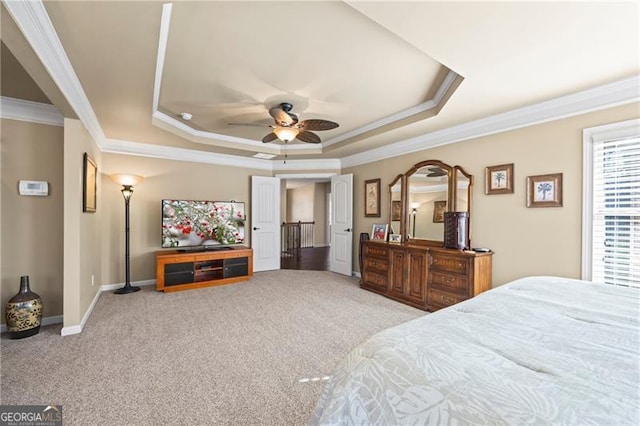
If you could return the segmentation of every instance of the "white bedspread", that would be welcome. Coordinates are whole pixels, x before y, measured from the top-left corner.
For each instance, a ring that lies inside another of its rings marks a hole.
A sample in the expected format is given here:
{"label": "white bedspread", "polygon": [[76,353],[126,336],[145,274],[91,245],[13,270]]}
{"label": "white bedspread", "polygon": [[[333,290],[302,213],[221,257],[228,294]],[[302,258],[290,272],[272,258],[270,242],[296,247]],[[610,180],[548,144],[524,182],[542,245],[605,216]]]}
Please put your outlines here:
{"label": "white bedspread", "polygon": [[640,290],[554,277],[530,277],[511,282],[462,303],[381,332],[354,349],[335,369],[310,420],[310,424],[492,424],[640,425]]}

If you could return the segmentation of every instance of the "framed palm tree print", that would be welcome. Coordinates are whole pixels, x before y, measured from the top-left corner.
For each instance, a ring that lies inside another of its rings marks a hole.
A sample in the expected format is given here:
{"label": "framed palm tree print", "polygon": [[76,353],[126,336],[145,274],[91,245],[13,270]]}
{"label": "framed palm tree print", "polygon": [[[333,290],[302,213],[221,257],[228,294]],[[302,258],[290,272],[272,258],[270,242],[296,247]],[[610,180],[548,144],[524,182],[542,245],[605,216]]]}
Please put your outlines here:
{"label": "framed palm tree print", "polygon": [[555,174],[550,174],[531,176],[527,176],[527,207],[562,207],[562,173],[553,173]]}
{"label": "framed palm tree print", "polygon": [[514,163],[507,164],[485,167],[485,194],[489,195],[514,193],[513,185]]}

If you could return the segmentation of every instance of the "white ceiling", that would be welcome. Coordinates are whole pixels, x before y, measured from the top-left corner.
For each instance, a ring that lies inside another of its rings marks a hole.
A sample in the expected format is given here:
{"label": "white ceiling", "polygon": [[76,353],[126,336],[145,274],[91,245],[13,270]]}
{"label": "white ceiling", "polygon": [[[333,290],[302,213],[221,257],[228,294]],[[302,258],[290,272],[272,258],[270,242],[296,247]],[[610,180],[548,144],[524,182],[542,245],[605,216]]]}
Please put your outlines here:
{"label": "white ceiling", "polygon": [[[639,3],[473,2],[176,2],[170,7],[161,2],[46,2],[43,9],[56,32],[44,37],[45,44],[58,37],[88,102],[76,101],[74,109],[90,130],[99,127],[105,139],[122,151],[135,151],[136,144],[163,149],[176,148],[246,157],[262,151],[283,157],[281,144],[260,142],[272,122],[267,109],[284,101],[291,102],[300,119],[321,118],[339,122],[340,128],[317,133],[324,142],[319,145],[299,143],[287,145],[288,158],[311,159],[334,159],[363,154],[402,141],[411,140],[469,123],[639,75]],[[19,24],[23,19],[10,4],[6,5]],[[181,112],[193,113],[192,121],[182,121]],[[258,126],[228,125],[232,122],[262,124]]]}

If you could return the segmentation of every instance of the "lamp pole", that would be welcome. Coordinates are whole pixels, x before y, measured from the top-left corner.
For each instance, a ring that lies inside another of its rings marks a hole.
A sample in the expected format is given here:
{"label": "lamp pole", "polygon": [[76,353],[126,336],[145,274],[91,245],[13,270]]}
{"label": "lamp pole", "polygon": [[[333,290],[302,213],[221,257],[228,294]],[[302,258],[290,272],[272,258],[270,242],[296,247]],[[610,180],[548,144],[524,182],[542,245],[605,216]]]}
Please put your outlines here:
{"label": "lamp pole", "polygon": [[412,237],[415,238],[416,217],[417,213],[417,208],[413,206],[412,211],[413,222],[412,229]]}
{"label": "lamp pole", "polygon": [[133,193],[132,185],[123,185],[122,192],[125,202],[125,282],[125,286],[114,291],[115,294],[126,294],[136,292],[140,290],[140,287],[135,286],[131,286],[130,281],[130,215],[129,211],[130,205],[130,200]]}

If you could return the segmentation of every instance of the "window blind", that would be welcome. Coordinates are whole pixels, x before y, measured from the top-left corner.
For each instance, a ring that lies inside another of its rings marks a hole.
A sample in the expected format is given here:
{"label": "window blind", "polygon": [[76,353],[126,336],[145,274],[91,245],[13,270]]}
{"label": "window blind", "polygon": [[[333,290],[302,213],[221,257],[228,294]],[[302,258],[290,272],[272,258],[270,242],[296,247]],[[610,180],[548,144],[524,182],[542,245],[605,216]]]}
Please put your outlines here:
{"label": "window blind", "polygon": [[640,287],[640,135],[632,138],[594,142],[593,149],[592,266],[592,280],[609,284]]}

